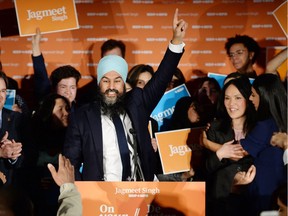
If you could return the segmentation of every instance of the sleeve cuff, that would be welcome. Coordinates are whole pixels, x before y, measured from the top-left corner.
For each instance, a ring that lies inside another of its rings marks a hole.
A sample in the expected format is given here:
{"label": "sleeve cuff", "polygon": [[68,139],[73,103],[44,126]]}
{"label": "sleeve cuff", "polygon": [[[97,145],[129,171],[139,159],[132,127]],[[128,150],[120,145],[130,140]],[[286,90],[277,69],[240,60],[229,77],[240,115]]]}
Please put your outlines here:
{"label": "sleeve cuff", "polygon": [[185,44],[183,41],[181,44],[177,45],[171,43],[171,40],[169,43],[169,47],[170,51],[174,52],[175,53],[182,53],[185,45]]}
{"label": "sleeve cuff", "polygon": [[76,188],[75,184],[71,183],[64,183],[64,184],[60,186],[60,191],[61,195],[62,193],[74,190]]}
{"label": "sleeve cuff", "polygon": [[283,159],[284,165],[288,164],[288,149],[285,149],[284,153],[283,154]]}
{"label": "sleeve cuff", "polygon": [[14,160],[10,159],[8,159],[9,163],[13,165],[18,161],[18,158]]}

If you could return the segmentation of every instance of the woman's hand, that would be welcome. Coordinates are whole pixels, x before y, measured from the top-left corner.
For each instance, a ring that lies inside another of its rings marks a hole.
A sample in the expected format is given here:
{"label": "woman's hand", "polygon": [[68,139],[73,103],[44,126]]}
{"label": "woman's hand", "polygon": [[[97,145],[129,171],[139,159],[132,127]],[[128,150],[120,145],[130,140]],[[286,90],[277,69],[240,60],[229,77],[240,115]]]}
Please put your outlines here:
{"label": "woman's hand", "polygon": [[250,183],[254,180],[256,173],[256,167],[253,165],[251,165],[247,172],[237,172],[235,176],[234,175],[234,180],[233,185],[246,185]]}
{"label": "woman's hand", "polygon": [[234,140],[227,142],[222,145],[216,152],[216,154],[220,161],[224,158],[230,158],[234,160],[238,160],[242,158],[243,158],[244,155],[243,152],[244,151],[241,145],[239,144],[233,144]]}

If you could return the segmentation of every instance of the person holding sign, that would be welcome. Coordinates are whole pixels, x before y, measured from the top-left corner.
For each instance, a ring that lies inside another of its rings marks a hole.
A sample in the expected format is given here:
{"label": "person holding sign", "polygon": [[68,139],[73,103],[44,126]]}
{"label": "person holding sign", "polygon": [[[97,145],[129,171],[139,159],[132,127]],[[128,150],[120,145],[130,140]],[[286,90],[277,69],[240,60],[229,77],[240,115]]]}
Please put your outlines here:
{"label": "person holding sign", "polygon": [[71,109],[74,110],[75,100],[77,92],[77,84],[81,77],[81,75],[79,71],[70,65],[65,65],[57,68],[52,72],[49,81],[48,74],[46,68],[44,59],[40,49],[40,45],[41,33],[39,28],[36,28],[36,34],[32,38],[32,57],[34,73],[34,77],[35,90],[36,96],[38,101],[40,101],[47,95],[52,91],[67,98],[70,103]]}
{"label": "person holding sign", "polygon": [[[122,58],[116,55],[109,55],[102,58],[99,62],[97,69],[97,76],[99,99],[92,103],[83,106],[71,114],[71,121],[67,131],[66,140],[64,146],[64,155],[69,158],[72,164],[75,168],[75,174],[76,180],[93,181],[123,181],[132,180],[153,181],[155,176],[155,154],[151,144],[151,138],[147,127],[150,115],[164,93],[167,86],[173,75],[182,56],[184,49],[183,39],[185,35],[187,27],[187,23],[182,19],[178,20],[178,9],[176,9],[173,21],[173,37],[156,73],[147,84],[144,89],[136,88],[126,93],[125,86],[128,70],[127,62]],[[83,162],[83,169],[81,174],[79,170]],[[132,138],[136,135],[136,139]]]}

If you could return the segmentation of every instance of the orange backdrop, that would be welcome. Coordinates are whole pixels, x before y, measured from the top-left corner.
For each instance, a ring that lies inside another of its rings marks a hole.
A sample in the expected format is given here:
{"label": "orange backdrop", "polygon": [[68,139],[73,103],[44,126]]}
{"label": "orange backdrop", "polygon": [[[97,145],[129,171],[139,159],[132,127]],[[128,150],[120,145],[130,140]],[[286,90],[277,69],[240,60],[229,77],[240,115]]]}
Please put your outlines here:
{"label": "orange backdrop", "polygon": [[[263,61],[256,65],[256,70],[258,74],[262,72],[266,59],[265,47],[278,46],[287,46],[287,38],[272,13],[280,4],[286,1],[277,0],[178,0],[81,0],[75,0],[80,29],[43,35],[41,46],[47,65],[48,72],[51,73],[55,68],[64,64],[69,64],[80,70],[83,77],[79,85],[81,86],[91,80],[90,74],[95,72],[95,68],[100,58],[100,45],[109,38],[123,40],[127,46],[126,58],[130,68],[134,65],[140,63],[150,64],[156,69],[163,55],[172,34],[171,25],[175,8],[179,8],[179,16],[188,22],[189,26],[185,40],[186,46],[186,51],[180,63],[179,67],[188,79],[197,75],[197,69],[205,73],[212,72],[226,74],[233,71],[225,52],[224,45],[227,38],[238,34],[246,34],[255,38],[263,49]],[[0,59],[3,65],[3,70],[9,75],[19,81],[26,75],[33,74],[31,59],[31,37],[10,36],[1,38],[0,48],[1,52]],[[14,7],[12,1],[1,0],[0,5],[0,10]]]}

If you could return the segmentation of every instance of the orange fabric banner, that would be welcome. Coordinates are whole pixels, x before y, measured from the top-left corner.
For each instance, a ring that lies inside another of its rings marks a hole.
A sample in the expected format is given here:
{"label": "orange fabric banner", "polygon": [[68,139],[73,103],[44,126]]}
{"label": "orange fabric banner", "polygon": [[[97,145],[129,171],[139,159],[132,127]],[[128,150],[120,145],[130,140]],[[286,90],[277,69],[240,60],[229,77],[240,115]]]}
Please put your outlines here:
{"label": "orange fabric banner", "polygon": [[[117,1],[109,0],[101,1],[89,0],[75,0],[79,22],[79,30],[63,31],[51,34],[42,34],[41,49],[45,58],[47,69],[49,74],[57,67],[65,65],[72,65],[81,72],[82,78],[79,83],[80,87],[92,80],[90,75],[95,75],[95,69],[100,58],[100,47],[107,40],[111,38],[123,41],[126,45],[126,59],[130,68],[137,64],[150,64],[154,69],[158,67],[172,35],[172,20],[175,9],[179,8],[179,18],[188,21],[188,28],[185,37],[185,52],[178,66],[183,72],[187,80],[212,73],[225,74],[235,71],[226,54],[224,45],[228,37],[233,37],[237,34],[248,35],[254,38],[262,48],[277,46],[287,46],[287,37],[277,19],[273,14],[279,14],[275,10],[284,3],[284,10],[288,0],[269,1],[265,0],[244,1],[228,0],[219,1],[205,0],[182,1],[148,0]],[[21,82],[25,76],[23,87],[28,81],[29,76],[33,74],[31,61],[31,38],[15,36],[1,37],[1,54],[0,59],[2,63],[4,72],[19,82],[20,88],[23,86]],[[255,71],[260,75],[265,69],[265,49],[262,49],[260,61],[254,65]],[[0,16],[1,9],[10,8],[14,9],[13,1],[0,1]],[[29,0],[16,0],[27,4],[32,1],[36,4],[41,3],[39,11],[44,10],[43,7],[47,8],[43,1]],[[49,0],[61,4],[56,7],[61,7],[63,1]],[[34,34],[36,26],[31,25]],[[0,29],[3,35],[6,29]],[[286,25],[287,23],[287,9],[286,12]],[[27,11],[23,10],[24,16]],[[41,26],[40,31],[44,32]]]}
{"label": "orange fabric banner", "polygon": [[103,216],[113,215],[142,216],[149,214],[150,215],[181,215],[180,212],[184,215],[189,216],[205,216],[205,182],[82,182],[80,181],[75,183],[82,196],[83,211],[83,215],[88,216],[102,215]]}

